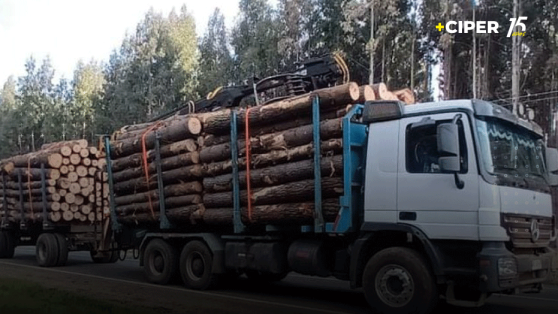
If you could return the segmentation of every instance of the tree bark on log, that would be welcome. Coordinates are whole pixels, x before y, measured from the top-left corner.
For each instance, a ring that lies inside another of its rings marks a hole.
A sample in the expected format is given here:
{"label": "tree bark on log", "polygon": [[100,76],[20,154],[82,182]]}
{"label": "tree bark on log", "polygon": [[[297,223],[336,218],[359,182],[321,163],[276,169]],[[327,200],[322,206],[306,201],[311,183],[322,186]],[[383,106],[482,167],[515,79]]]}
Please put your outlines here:
{"label": "tree bark on log", "polygon": [[[253,128],[250,131],[252,136],[258,136],[264,134],[271,134],[303,126],[312,124],[312,117],[300,117],[300,118],[278,122]],[[230,134],[220,135],[206,134],[198,137],[198,145],[201,147],[205,147],[214,146],[219,144],[230,143]],[[343,117],[346,113],[345,109],[332,111],[320,115],[321,121],[334,119]],[[245,138],[244,131],[239,129],[238,136],[239,140]]]}
{"label": "tree bark on log", "polygon": [[[160,147],[160,154],[161,158],[179,155],[179,154],[195,152],[197,154],[196,150],[198,148],[196,143],[192,138],[165,145]],[[116,173],[117,172],[128,168],[133,167],[141,166],[143,161],[142,157],[142,153],[137,153],[129,156],[124,157],[116,159],[111,162],[112,171]],[[151,162],[156,159],[156,154],[155,150],[149,150],[147,153],[147,161]]]}
{"label": "tree bark on log", "polygon": [[[132,213],[150,213],[152,207],[154,211],[159,211],[160,209],[158,200],[152,200],[152,205],[149,204],[149,202],[141,203],[136,203],[118,206],[116,208],[117,214],[121,216],[124,215],[129,215]],[[165,208],[171,208],[182,207],[188,205],[197,204],[201,203],[202,199],[200,195],[196,194],[192,194],[190,195],[186,195],[171,197],[165,197]]]}
{"label": "tree bark on log", "polygon": [[[22,181],[27,182],[29,177],[33,181],[37,181],[41,180],[41,169],[33,168],[16,168],[10,173],[10,177],[11,177],[17,180],[18,171],[21,171],[22,177]],[[57,169],[45,169],[45,179],[52,179],[56,180],[60,178],[60,171]]]}
{"label": "tree bark on log", "polygon": [[[165,171],[200,163],[199,162],[199,152],[192,152],[190,153],[182,154],[161,159],[160,165],[161,165],[161,171]],[[127,180],[134,178],[141,177],[144,173],[144,169],[142,164],[138,167],[125,169],[125,170],[113,173],[113,178],[114,182],[119,182]],[[148,167],[149,173],[156,173],[157,169],[157,163],[150,163]]]}
{"label": "tree bark on log", "polygon": [[[252,192],[251,199],[252,205],[259,205],[276,204],[280,202],[303,202],[313,200],[314,196],[314,180],[303,180],[274,186],[256,189]],[[233,192],[222,192],[218,193],[205,194],[203,197],[203,202],[206,208],[232,207],[233,202]],[[321,183],[322,185],[322,194],[330,196],[341,195],[343,192],[343,180],[339,177],[334,177],[330,178],[323,178]],[[240,193],[240,199],[241,205],[247,205],[247,191],[243,189]]]}
{"label": "tree bark on log", "polygon": [[[277,150],[262,154],[256,154],[252,155],[252,163],[253,167],[264,167],[268,165],[296,161],[303,159],[312,158],[314,150],[312,144],[308,144],[286,150]],[[215,176],[232,172],[232,162],[230,159],[224,161],[211,163],[203,165],[204,169],[204,176]],[[321,150],[322,154],[332,154],[342,152],[342,139],[332,139],[330,140],[321,142]],[[246,167],[246,159],[242,157],[238,159],[239,170]]]}
{"label": "tree bark on log", "polygon": [[[146,182],[146,178],[142,176],[125,181],[114,183],[114,191],[120,195],[129,194],[130,192],[134,193],[138,191],[143,191],[151,189],[157,186],[157,181],[158,175],[155,173],[150,176],[148,182]],[[179,181],[192,181],[197,178],[201,178],[203,174],[203,169],[201,165],[197,164],[189,166],[162,172],[162,179],[164,184],[170,185],[174,182]]]}
{"label": "tree bark on log", "polygon": [[[249,115],[249,121],[250,125],[255,127],[262,124],[267,124],[271,121],[278,121],[290,119],[295,119],[302,113],[310,113],[313,99],[317,96],[320,98],[320,107],[321,111],[326,111],[342,107],[357,100],[359,96],[359,89],[356,83],[352,82],[348,84],[317,90],[307,94],[294,97],[264,105],[257,107],[250,108]],[[214,134],[224,133],[230,131],[230,109],[213,112],[194,115],[199,118],[204,127],[204,132]],[[247,110],[243,108],[237,108],[239,128],[244,128],[245,116]]]}
{"label": "tree bark on log", "polygon": [[[243,223],[248,225],[253,224],[267,224],[280,225],[298,223],[312,223],[314,218],[314,209],[315,207],[313,202],[306,202],[304,203],[288,203],[256,206],[252,208],[251,222],[248,218],[248,213],[246,208],[241,208],[241,215]],[[203,222],[212,225],[228,225],[233,223],[233,208],[207,208],[203,214]],[[325,221],[333,221],[339,212],[340,207],[338,199],[327,199],[322,201],[322,211]]]}
{"label": "tree bark on log", "polygon": [[[169,185],[164,187],[164,193],[165,197],[202,193],[203,189],[202,185],[198,180],[193,182],[181,183],[173,185]],[[149,194],[153,200],[158,200],[159,196],[158,190],[154,190],[146,192],[131,194],[123,196],[115,196],[115,203],[117,206],[122,205],[137,203],[147,202],[149,199]]]}
{"label": "tree bark on log", "polygon": [[[273,186],[289,182],[304,180],[313,178],[314,172],[314,164],[313,160],[302,160],[304,161],[293,162],[265,168],[250,170],[250,176],[251,187]],[[232,174],[226,174],[214,177],[204,177],[203,182],[204,190],[209,193],[214,192],[232,191]],[[321,160],[321,166],[322,176],[338,176],[342,174],[343,168],[343,163],[342,156],[339,155],[331,157],[326,157]],[[239,180],[240,188],[246,188],[246,171],[239,171]]]}
{"label": "tree bark on log", "polygon": [[4,171],[9,174],[16,168],[25,168],[29,167],[34,168],[40,168],[41,164],[45,164],[45,168],[61,168],[63,158],[61,154],[51,151],[40,151],[36,152],[30,153],[24,155],[20,155],[9,158],[2,162]]}
{"label": "tree bark on log", "polygon": [[[204,206],[200,204],[195,204],[197,205],[193,205],[170,209],[166,213],[168,219],[174,222],[190,222],[190,216],[195,212],[200,210]],[[117,219],[117,221],[123,224],[132,225],[151,223],[158,226],[159,222],[160,215],[157,211],[153,217],[151,213],[142,213],[134,215],[120,216]]]}
{"label": "tree bark on log", "polygon": [[[168,122],[162,122],[162,126],[156,130],[159,133],[161,142],[174,142],[196,136],[201,132],[201,124],[198,119],[191,117],[185,117],[185,118],[173,120]],[[120,141],[113,141],[111,144],[112,148],[111,153],[111,157],[115,159],[143,151],[142,150],[142,136],[137,136],[139,137]],[[146,149],[151,149],[155,146],[156,132],[150,131],[145,137],[145,143]]]}
{"label": "tree bark on log", "polygon": [[[265,152],[275,150],[282,150],[310,143],[313,139],[313,125],[306,125],[304,126],[295,128],[284,131],[271,134],[266,134],[255,137],[251,137],[250,142],[252,153]],[[231,158],[230,143],[225,143],[219,145],[202,148],[200,152],[200,159],[202,163],[208,163],[225,160]],[[342,118],[329,120],[320,122],[320,135],[321,139],[339,138],[342,134]],[[239,155],[245,155],[246,144],[244,140],[238,140]]]}

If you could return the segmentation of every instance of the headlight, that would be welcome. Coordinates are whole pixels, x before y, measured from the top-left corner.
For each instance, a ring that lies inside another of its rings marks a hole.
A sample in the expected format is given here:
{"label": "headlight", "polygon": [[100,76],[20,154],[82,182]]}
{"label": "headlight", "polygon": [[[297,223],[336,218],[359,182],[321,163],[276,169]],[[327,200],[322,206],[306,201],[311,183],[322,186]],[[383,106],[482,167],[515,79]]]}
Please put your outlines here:
{"label": "headlight", "polygon": [[516,277],[517,275],[517,263],[515,259],[510,257],[506,257],[504,258],[500,258],[498,261],[498,270],[500,279],[504,279]]}

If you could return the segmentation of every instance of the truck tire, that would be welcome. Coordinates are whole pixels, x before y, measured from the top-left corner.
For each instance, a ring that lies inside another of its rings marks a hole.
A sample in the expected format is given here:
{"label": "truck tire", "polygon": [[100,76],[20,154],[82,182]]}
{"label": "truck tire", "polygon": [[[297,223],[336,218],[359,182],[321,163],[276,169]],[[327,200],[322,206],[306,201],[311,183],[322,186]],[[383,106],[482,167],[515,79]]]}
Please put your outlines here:
{"label": "truck tire", "polygon": [[172,246],[162,239],[152,239],[147,245],[143,257],[143,267],[146,278],[149,282],[163,285],[168,283],[177,275],[177,252]]}
{"label": "truck tire", "polygon": [[36,245],[36,258],[39,266],[44,267],[51,267],[56,266],[58,261],[59,255],[59,250],[58,243],[57,239],[55,235],[50,233],[43,233],[38,237]]}
{"label": "truck tire", "polygon": [[69,251],[68,246],[68,242],[65,236],[61,234],[57,233],[53,235],[56,237],[56,238],[58,245],[59,250],[58,259],[56,266],[63,266],[67,263]]}
{"label": "truck tire", "polygon": [[415,314],[423,314],[430,313],[436,305],[439,298],[434,277],[423,257],[417,252],[411,249],[402,247],[394,247],[382,250],[371,257],[364,270],[363,279],[363,291],[368,302],[376,313]]}
{"label": "truck tire", "polygon": [[186,287],[197,290],[205,290],[214,287],[217,283],[218,276],[212,272],[213,257],[212,253],[205,243],[197,240],[193,240],[186,244],[183,249],[180,256],[180,270],[181,276]]}
{"label": "truck tire", "polygon": [[246,276],[252,281],[259,283],[277,282],[282,280],[286,277],[288,273],[287,272],[278,274],[272,273],[258,272],[260,271],[254,270],[246,270]]}
{"label": "truck tire", "polygon": [[0,258],[13,258],[15,251],[16,244],[16,240],[12,232],[6,231],[1,231],[0,234]]}

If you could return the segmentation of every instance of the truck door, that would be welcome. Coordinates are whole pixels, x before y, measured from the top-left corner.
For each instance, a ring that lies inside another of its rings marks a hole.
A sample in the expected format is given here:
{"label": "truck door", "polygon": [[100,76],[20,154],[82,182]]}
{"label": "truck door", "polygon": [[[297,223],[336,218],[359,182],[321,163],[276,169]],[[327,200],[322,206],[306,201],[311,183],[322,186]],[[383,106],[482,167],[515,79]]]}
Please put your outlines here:
{"label": "truck door", "polygon": [[[397,184],[397,222],[418,226],[430,239],[451,239],[478,240],[479,179],[471,130],[471,124],[466,113],[444,113],[425,116],[410,117],[402,119],[400,124]],[[464,183],[463,189],[459,189],[455,183],[453,174],[441,173],[438,163],[437,136],[437,124],[451,122],[456,115],[462,115],[458,121],[460,137],[461,170],[458,175]]]}

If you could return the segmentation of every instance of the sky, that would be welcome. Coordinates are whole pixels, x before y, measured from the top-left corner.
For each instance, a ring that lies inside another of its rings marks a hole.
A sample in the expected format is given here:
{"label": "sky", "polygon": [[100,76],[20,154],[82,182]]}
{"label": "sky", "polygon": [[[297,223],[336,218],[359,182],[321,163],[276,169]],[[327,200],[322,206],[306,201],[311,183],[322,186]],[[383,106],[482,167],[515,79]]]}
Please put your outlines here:
{"label": "sky", "polygon": [[12,75],[17,77],[25,74],[24,63],[32,55],[39,63],[48,55],[55,70],[55,80],[63,76],[68,79],[72,79],[74,69],[79,60],[88,61],[92,59],[107,61],[113,49],[119,47],[127,31],[132,32],[150,8],[167,16],[173,7],[178,11],[184,3],[196,20],[196,31],[199,36],[203,34],[209,17],[217,6],[225,16],[226,24],[230,27],[238,13],[238,0],[232,0],[65,0],[0,0],[0,86]]}

